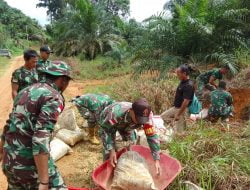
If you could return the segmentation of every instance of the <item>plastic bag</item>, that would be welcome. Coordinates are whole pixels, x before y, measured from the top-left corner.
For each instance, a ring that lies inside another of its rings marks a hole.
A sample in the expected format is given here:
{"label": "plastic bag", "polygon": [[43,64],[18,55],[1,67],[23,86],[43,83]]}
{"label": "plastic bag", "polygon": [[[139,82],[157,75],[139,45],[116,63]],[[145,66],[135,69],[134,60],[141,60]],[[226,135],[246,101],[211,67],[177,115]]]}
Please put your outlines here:
{"label": "plastic bag", "polygon": [[194,93],[194,95],[192,101],[193,102],[189,105],[188,109],[190,114],[198,114],[201,110],[202,109],[202,105],[198,99]]}
{"label": "plastic bag", "polygon": [[84,131],[83,133],[80,129],[73,131],[66,129],[62,129],[58,131],[55,136],[57,136],[55,137],[61,140],[65,143],[69,145],[73,146],[78,142],[82,140],[84,140]]}
{"label": "plastic bag", "polygon": [[206,119],[204,118],[208,117],[208,109],[202,109],[200,113],[198,114],[191,114],[190,117],[191,120],[196,121],[198,119]]}
{"label": "plastic bag", "polygon": [[69,153],[73,152],[71,148],[69,146],[59,139],[56,138],[54,139],[50,142],[50,155],[53,159],[55,161],[59,160],[61,158],[65,155]]}
{"label": "plastic bag", "polygon": [[63,111],[61,115],[60,114],[57,124],[61,127],[59,128],[71,130],[73,131],[77,129],[75,128],[78,128],[76,120],[76,118],[74,110],[70,109],[65,109],[67,110]]}
{"label": "plastic bag", "polygon": [[111,187],[111,190],[157,190],[154,183],[153,179],[150,173],[147,165],[146,162],[143,157],[139,155],[139,153],[132,151],[128,151],[121,155],[121,156],[118,160],[117,166],[116,167],[114,171],[114,176]]}

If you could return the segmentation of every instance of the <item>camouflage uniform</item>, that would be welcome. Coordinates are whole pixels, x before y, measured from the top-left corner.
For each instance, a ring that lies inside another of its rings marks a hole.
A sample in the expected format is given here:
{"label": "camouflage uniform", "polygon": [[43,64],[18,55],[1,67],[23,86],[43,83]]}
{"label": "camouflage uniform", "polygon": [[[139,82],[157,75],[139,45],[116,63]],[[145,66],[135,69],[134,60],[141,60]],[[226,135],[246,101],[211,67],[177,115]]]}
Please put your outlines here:
{"label": "camouflage uniform", "polygon": [[[200,100],[201,99],[205,85],[209,84],[210,77],[212,76],[216,79],[217,79],[221,80],[223,77],[223,75],[221,74],[219,69],[213,69],[198,76],[196,80],[197,80],[197,94],[196,92],[197,98],[198,96]],[[215,90],[215,87],[212,86],[212,90]]]}
{"label": "camouflage uniform", "polygon": [[[5,126],[2,137],[2,141],[4,142],[3,151],[3,166],[2,164],[3,171],[7,178],[8,182],[8,189],[19,190],[33,190],[38,189],[39,184],[38,173],[34,159],[34,156],[42,154],[49,154],[50,149],[49,145],[54,127],[59,115],[62,111],[64,107],[64,99],[56,85],[51,81],[47,80],[47,83],[37,83],[23,90],[21,94],[20,92],[15,99],[13,109]],[[67,189],[60,174],[59,174],[52,158],[50,157],[48,162],[49,174],[49,189],[56,189],[65,190]],[[46,72],[56,76],[61,76],[65,75],[70,77],[68,73],[67,74],[69,68],[63,62],[58,62]],[[61,71],[58,70],[60,66]]]}
{"label": "camouflage uniform", "polygon": [[[96,94],[86,94],[81,96],[80,96],[73,99],[72,101],[77,107],[80,113],[84,118],[88,120],[88,123],[89,127],[94,127],[97,125],[97,121],[99,121],[101,112],[106,107],[114,102],[108,95]],[[88,116],[86,118],[86,112],[89,112]]]}
{"label": "camouflage uniform", "polygon": [[42,71],[48,67],[46,66],[49,66],[51,62],[48,60],[45,61],[41,59],[39,60],[38,60],[36,68],[37,70],[39,82],[43,81],[47,80],[46,79],[45,75]]}
{"label": "camouflage uniform", "polygon": [[[143,126],[140,125],[134,124],[130,115],[129,111],[132,107],[132,103],[128,102],[118,102],[112,104],[105,108],[101,114],[100,119],[100,125],[101,127],[99,133],[103,143],[104,153],[104,159],[108,159],[109,153],[111,149],[115,149],[116,147],[115,142],[116,136],[116,132],[118,131],[122,137],[124,141],[133,141],[133,143],[136,139],[136,136],[134,130]],[[160,144],[158,135],[155,132],[152,126],[152,125],[145,124],[144,123],[143,128],[147,137],[147,139],[152,155],[155,160],[159,160],[160,158]]]}
{"label": "camouflage uniform", "polygon": [[209,116],[215,119],[217,119],[221,117],[223,120],[229,117],[233,110],[233,105],[232,107],[233,99],[230,93],[224,90],[219,88],[211,93],[211,105],[208,112]]}
{"label": "camouflage uniform", "polygon": [[38,75],[36,71],[36,69],[28,70],[23,66],[13,72],[12,75],[11,82],[18,85],[19,86],[18,91],[19,92],[25,88],[33,84],[38,82]]}

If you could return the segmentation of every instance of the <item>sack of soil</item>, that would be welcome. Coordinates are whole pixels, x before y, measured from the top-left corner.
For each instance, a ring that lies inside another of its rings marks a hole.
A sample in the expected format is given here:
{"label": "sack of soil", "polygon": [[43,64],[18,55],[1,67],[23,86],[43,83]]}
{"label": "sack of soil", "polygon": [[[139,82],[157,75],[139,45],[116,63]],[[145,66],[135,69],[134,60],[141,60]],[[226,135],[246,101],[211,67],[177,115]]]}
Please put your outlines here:
{"label": "sack of soil", "polygon": [[143,157],[139,155],[139,153],[133,151],[129,151],[123,154],[122,154],[118,161],[117,165],[114,171],[114,176],[113,181],[111,186],[111,190],[157,190],[154,183],[153,179],[150,173],[146,162]]}
{"label": "sack of soil", "polygon": [[69,146],[59,139],[55,139],[57,138],[53,139],[50,143],[50,155],[53,159],[55,161],[59,160],[61,158],[65,155],[72,152],[72,150]]}
{"label": "sack of soil", "polygon": [[74,131],[74,129],[75,131],[78,127],[76,120],[76,116],[75,113],[73,109],[65,109],[59,117],[57,124],[62,128]]}
{"label": "sack of soil", "polygon": [[62,129],[60,130],[56,133],[55,137],[61,140],[65,143],[71,146],[73,146],[78,142],[82,140],[84,140],[84,136],[85,136],[84,132],[79,129],[74,131],[73,131],[66,129]]}

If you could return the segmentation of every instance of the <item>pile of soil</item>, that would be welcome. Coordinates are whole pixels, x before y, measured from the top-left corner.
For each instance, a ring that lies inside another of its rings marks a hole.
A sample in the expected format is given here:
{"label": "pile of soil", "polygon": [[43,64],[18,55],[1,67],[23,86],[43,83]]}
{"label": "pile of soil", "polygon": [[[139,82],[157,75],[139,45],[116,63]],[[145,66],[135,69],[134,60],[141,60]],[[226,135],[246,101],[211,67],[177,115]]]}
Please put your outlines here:
{"label": "pile of soil", "polygon": [[249,88],[232,88],[228,91],[232,94],[234,101],[234,106],[235,118],[238,119],[249,120],[250,114],[250,86],[247,87]]}

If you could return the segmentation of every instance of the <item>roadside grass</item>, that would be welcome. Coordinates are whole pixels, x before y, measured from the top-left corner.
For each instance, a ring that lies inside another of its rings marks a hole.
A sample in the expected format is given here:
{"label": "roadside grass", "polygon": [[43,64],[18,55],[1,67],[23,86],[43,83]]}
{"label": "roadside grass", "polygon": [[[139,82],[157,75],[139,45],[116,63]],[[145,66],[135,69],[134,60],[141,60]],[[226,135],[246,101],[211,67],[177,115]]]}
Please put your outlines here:
{"label": "roadside grass", "polygon": [[5,71],[10,63],[10,61],[11,59],[4,57],[0,57],[0,76],[2,76]]}
{"label": "roadside grass", "polygon": [[186,130],[184,135],[176,136],[171,144],[162,145],[162,149],[168,149],[171,155],[181,162],[183,169],[181,173],[174,182],[168,189],[170,190],[185,189],[184,185],[181,182],[188,180],[198,185],[206,190],[248,190],[250,187],[250,164],[249,160],[250,156],[250,134],[249,136],[250,125],[245,124],[233,126],[228,130],[223,126],[219,124],[213,125],[204,121],[202,124],[196,124]]}
{"label": "roadside grass", "polygon": [[155,114],[160,114],[172,105],[173,100],[177,81],[175,77],[170,77],[164,80],[155,81],[150,78],[146,78],[133,80],[128,77],[120,79],[120,78],[113,83],[109,84],[94,86],[89,86],[85,88],[84,93],[101,93],[109,95],[117,101],[128,101],[132,102],[141,97],[146,97],[149,102]]}
{"label": "roadside grass", "polygon": [[67,58],[63,57],[56,57],[56,58],[52,56],[50,60],[62,60],[69,64],[72,68],[75,79],[80,80],[96,80],[111,79],[115,77],[118,77],[132,73],[132,68],[128,61],[126,61],[122,64],[120,65],[115,61],[112,58],[100,56],[95,59],[90,61],[88,60],[80,60],[80,58],[76,57]]}

